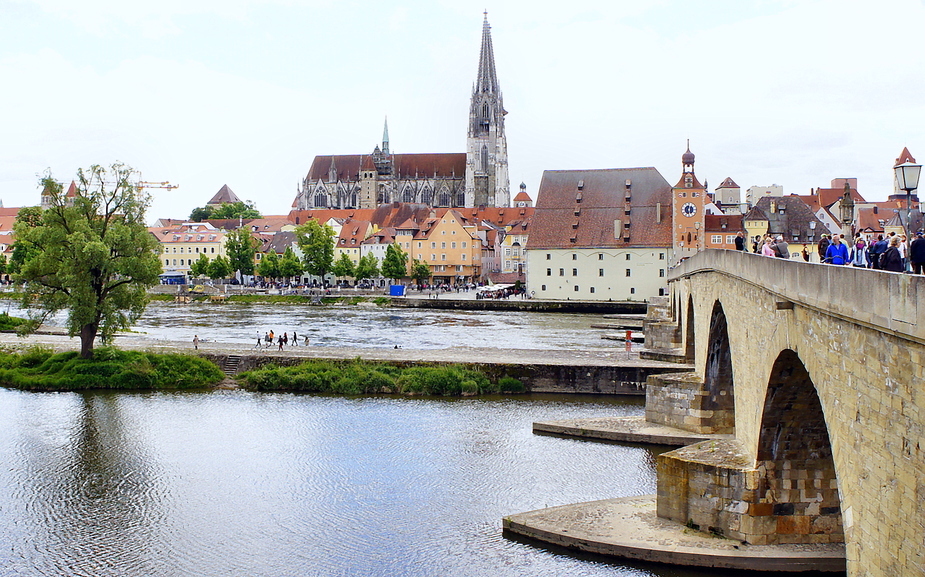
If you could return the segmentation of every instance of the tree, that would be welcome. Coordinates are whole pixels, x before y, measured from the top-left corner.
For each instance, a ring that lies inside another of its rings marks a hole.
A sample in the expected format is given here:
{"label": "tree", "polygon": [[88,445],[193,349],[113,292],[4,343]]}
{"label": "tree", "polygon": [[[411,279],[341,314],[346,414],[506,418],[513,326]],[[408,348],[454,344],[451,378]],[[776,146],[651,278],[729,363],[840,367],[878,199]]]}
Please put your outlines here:
{"label": "tree", "polygon": [[267,279],[275,279],[280,277],[279,257],[274,250],[271,250],[264,255],[259,265],[258,270],[259,275]]}
{"label": "tree", "polygon": [[278,268],[280,277],[285,278],[300,276],[303,271],[302,263],[295,254],[291,246],[286,248],[286,250],[279,260]]}
{"label": "tree", "polygon": [[414,259],[412,266],[412,272],[411,277],[415,280],[417,284],[422,284],[431,277],[431,272],[430,267],[427,263]]}
{"label": "tree", "polygon": [[189,219],[194,222],[200,222],[212,219],[255,219],[262,218],[261,214],[252,203],[249,204],[242,201],[231,203],[223,203],[217,207],[208,205],[203,207],[198,207],[192,210]]}
{"label": "tree", "polygon": [[382,264],[382,273],[385,277],[396,280],[400,279],[407,276],[407,270],[408,254],[403,251],[397,243],[393,243],[387,247],[386,254]]}
{"label": "tree", "polygon": [[254,274],[254,259],[259,242],[252,235],[246,227],[241,227],[226,234],[225,239],[225,251],[230,263],[232,272],[237,272],[243,275],[250,275]]}
{"label": "tree", "polygon": [[248,204],[242,201],[238,201],[233,203],[223,203],[217,207],[213,207],[209,219],[257,219],[262,218],[261,214],[252,203]]}
{"label": "tree", "polygon": [[34,331],[52,314],[66,309],[68,333],[72,336],[80,334],[82,358],[90,358],[97,335],[108,341],[117,330],[129,328],[143,312],[148,301],[146,289],[157,283],[161,270],[158,241],[147,230],[143,217],[150,200],[128,180],[134,169],[117,162],[107,169],[98,165],[78,170],[76,195],[68,198],[48,170],[41,182],[52,204],[49,209],[20,215],[14,227],[15,238],[33,253],[24,260],[17,278],[30,284],[23,297],[24,307],[38,307],[37,316],[32,316],[25,329]]}
{"label": "tree", "polygon": [[337,277],[355,277],[355,267],[353,262],[346,253],[341,253],[340,259],[336,262],[334,264],[332,268],[332,273]]}
{"label": "tree", "polygon": [[212,210],[213,210],[211,206],[206,206],[204,207],[198,207],[193,210],[190,215],[189,220],[193,222],[202,222],[211,218]]}
{"label": "tree", "polygon": [[193,262],[190,268],[190,273],[193,278],[200,278],[208,276],[210,263],[208,257],[204,254],[200,254],[199,258]]}
{"label": "tree", "polygon": [[208,276],[212,279],[223,279],[229,277],[234,272],[228,259],[224,255],[219,255],[214,259],[212,259],[208,266]]}
{"label": "tree", "polygon": [[303,254],[303,261],[305,265],[305,271],[312,275],[319,276],[323,282],[324,276],[330,272],[333,266],[334,240],[335,234],[333,229],[327,224],[322,225],[312,219],[296,228],[296,235],[297,243]]}
{"label": "tree", "polygon": [[355,278],[358,282],[366,279],[370,279],[379,276],[379,269],[378,260],[373,253],[369,252],[360,259],[354,274]]}

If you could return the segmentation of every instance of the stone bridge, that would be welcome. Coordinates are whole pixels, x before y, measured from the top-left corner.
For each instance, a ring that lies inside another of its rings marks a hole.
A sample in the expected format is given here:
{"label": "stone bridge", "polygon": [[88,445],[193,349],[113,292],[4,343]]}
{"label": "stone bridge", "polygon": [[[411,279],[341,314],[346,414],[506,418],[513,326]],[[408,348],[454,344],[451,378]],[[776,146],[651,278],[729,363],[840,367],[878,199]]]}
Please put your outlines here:
{"label": "stone bridge", "polygon": [[925,303],[918,308],[919,295],[925,298],[925,277],[783,260],[732,251],[706,250],[680,264],[669,276],[671,291],[665,304],[666,318],[659,335],[695,366],[695,373],[649,377],[646,419],[692,432],[717,434],[717,439],[665,453],[658,458],[657,515],[709,532],[756,544],[845,542],[848,575],[924,575],[925,571]]}

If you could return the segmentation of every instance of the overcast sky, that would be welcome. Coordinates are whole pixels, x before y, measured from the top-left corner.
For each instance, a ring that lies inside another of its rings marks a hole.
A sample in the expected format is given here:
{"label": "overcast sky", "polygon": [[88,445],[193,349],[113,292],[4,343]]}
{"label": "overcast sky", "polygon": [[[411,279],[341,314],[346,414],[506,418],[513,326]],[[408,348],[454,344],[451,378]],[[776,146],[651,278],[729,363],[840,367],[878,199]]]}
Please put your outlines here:
{"label": "overcast sky", "polygon": [[6,207],[38,204],[38,175],[47,168],[61,181],[70,181],[78,167],[122,161],[141,171],[145,180],[178,183],[176,191],[155,190],[150,218],[184,218],[226,184],[265,214],[286,214],[315,154],[367,154],[381,141],[383,120],[388,115],[391,152],[464,152],[470,93],[477,72],[483,13],[487,9],[505,107],[512,194],[523,181],[534,198],[543,170],[655,166],[672,185],[678,180],[687,138],[696,157],[695,173],[713,189],[728,175],[741,186],[782,184],[786,193],[805,193],[838,177],[858,177],[860,193],[870,200],[884,200],[892,188],[892,163],[905,145],[921,161],[925,159],[925,10],[922,0],[607,0],[596,2],[426,0],[418,2],[358,2],[329,0],[0,0],[0,199]]}

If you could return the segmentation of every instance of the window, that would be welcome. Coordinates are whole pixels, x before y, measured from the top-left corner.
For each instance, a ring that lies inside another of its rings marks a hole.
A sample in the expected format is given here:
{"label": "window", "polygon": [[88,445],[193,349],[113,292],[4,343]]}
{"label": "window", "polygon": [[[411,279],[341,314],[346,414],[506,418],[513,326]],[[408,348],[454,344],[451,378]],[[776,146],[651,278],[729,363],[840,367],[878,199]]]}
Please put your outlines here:
{"label": "window", "polygon": [[604,260],[604,255],[603,253],[599,253],[598,255],[598,259],[600,260]]}
{"label": "window", "polygon": [[577,292],[578,292],[580,287],[578,286],[580,285],[575,285],[574,287],[574,291]]}
{"label": "window", "polygon": [[735,243],[735,238],[737,238],[733,235],[726,235],[726,244],[730,244],[730,245]]}
{"label": "window", "polygon": [[196,253],[199,253],[199,247],[196,247],[195,250]]}
{"label": "window", "polygon": [[630,294],[635,294],[635,288],[631,287],[630,290]]}
{"label": "window", "polygon": [[665,253],[659,253],[659,260],[665,260]]}
{"label": "window", "polygon": [[660,277],[665,277],[665,269],[660,269],[659,274]]}
{"label": "window", "polygon": [[176,266],[177,264],[177,260],[175,259],[173,259],[173,265]]}
{"label": "window", "polygon": [[435,261],[437,260],[436,258],[436,254],[433,254],[432,252],[431,257],[431,261]]}
{"label": "window", "polygon": [[625,275],[626,277],[630,277],[631,275],[631,269],[625,269]]}
{"label": "window", "polygon": [[593,294],[595,293],[595,287],[590,287],[590,293]]}
{"label": "window", "polygon": [[541,291],[546,291],[546,285],[541,285]]}
{"label": "window", "polygon": [[180,266],[184,266],[184,259],[180,259]]}
{"label": "window", "polygon": [[461,248],[466,249],[467,247],[467,242],[463,241],[465,242],[462,242]]}
{"label": "window", "polygon": [[418,249],[422,248],[422,242],[419,241],[418,243],[418,247],[416,248],[420,248]]}
{"label": "window", "polygon": [[180,247],[180,253],[183,254],[184,252],[184,247]]}
{"label": "window", "polygon": [[570,256],[572,256],[572,261],[577,260],[577,254],[574,253]]}
{"label": "window", "polygon": [[436,242],[431,242],[431,248],[434,249],[436,248]]}
{"label": "window", "polygon": [[465,261],[466,259],[466,255],[464,252],[461,256],[461,260]]}
{"label": "window", "polygon": [[447,260],[446,255],[447,254],[441,254],[441,259],[442,261],[446,261]]}
{"label": "window", "polygon": [[560,268],[559,271],[559,276],[564,276],[564,268]]}
{"label": "window", "polygon": [[441,249],[446,249],[446,242],[442,242],[441,245]]}
{"label": "window", "polygon": [[573,268],[572,271],[572,276],[577,278],[578,274],[577,268]]}
{"label": "window", "polygon": [[446,235],[446,231],[444,230],[445,231],[441,231],[442,236],[443,235]]}
{"label": "window", "polygon": [[169,259],[165,259],[165,265],[169,266],[170,263]]}
{"label": "window", "polygon": [[602,268],[600,269],[599,270],[599,277],[604,277],[604,269]]}
{"label": "window", "polygon": [[546,260],[551,260],[551,255],[550,253],[546,253]]}
{"label": "window", "polygon": [[463,266],[461,265],[456,265],[456,272],[462,272],[463,268]]}
{"label": "window", "polygon": [[723,239],[722,235],[711,235],[711,243],[715,245],[717,245],[722,244],[723,240]]}
{"label": "window", "polygon": [[451,244],[451,248],[454,249],[458,248],[457,247],[457,243],[456,242],[452,242]]}
{"label": "window", "polygon": [[215,252],[215,248],[213,247],[211,247],[211,253],[214,254]]}
{"label": "window", "polygon": [[625,256],[625,260],[629,261],[630,259],[631,261],[631,254],[627,253]]}
{"label": "window", "polygon": [[551,276],[551,268],[547,268],[546,271],[547,276]]}

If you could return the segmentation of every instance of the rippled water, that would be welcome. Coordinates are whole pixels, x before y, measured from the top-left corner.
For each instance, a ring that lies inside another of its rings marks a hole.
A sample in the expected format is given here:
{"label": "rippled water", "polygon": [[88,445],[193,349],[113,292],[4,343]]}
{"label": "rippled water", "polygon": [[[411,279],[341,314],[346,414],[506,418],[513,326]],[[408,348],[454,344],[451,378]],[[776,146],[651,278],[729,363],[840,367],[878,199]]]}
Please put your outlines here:
{"label": "rippled water", "polygon": [[313,346],[392,347],[397,344],[407,348],[436,349],[458,346],[527,349],[570,348],[614,348],[614,342],[602,339],[603,330],[590,328],[591,324],[604,322],[602,315],[508,311],[459,311],[351,306],[312,306],[293,304],[222,304],[196,303],[185,305],[159,302],[151,304],[135,328],[153,338],[188,342],[196,333],[202,338],[224,342],[254,343],[257,335],[272,329],[278,334],[295,331],[300,335],[308,335]]}
{"label": "rippled water", "polygon": [[671,568],[627,565],[577,557],[502,537],[500,520],[504,515],[553,505],[655,492],[653,453],[645,448],[586,442],[531,434],[533,420],[642,413],[640,402],[554,397],[447,400],[333,397],[225,392],[190,394],[34,394],[0,389],[0,574],[4,576],[233,576],[348,575],[417,576],[550,576],[681,575]]}

